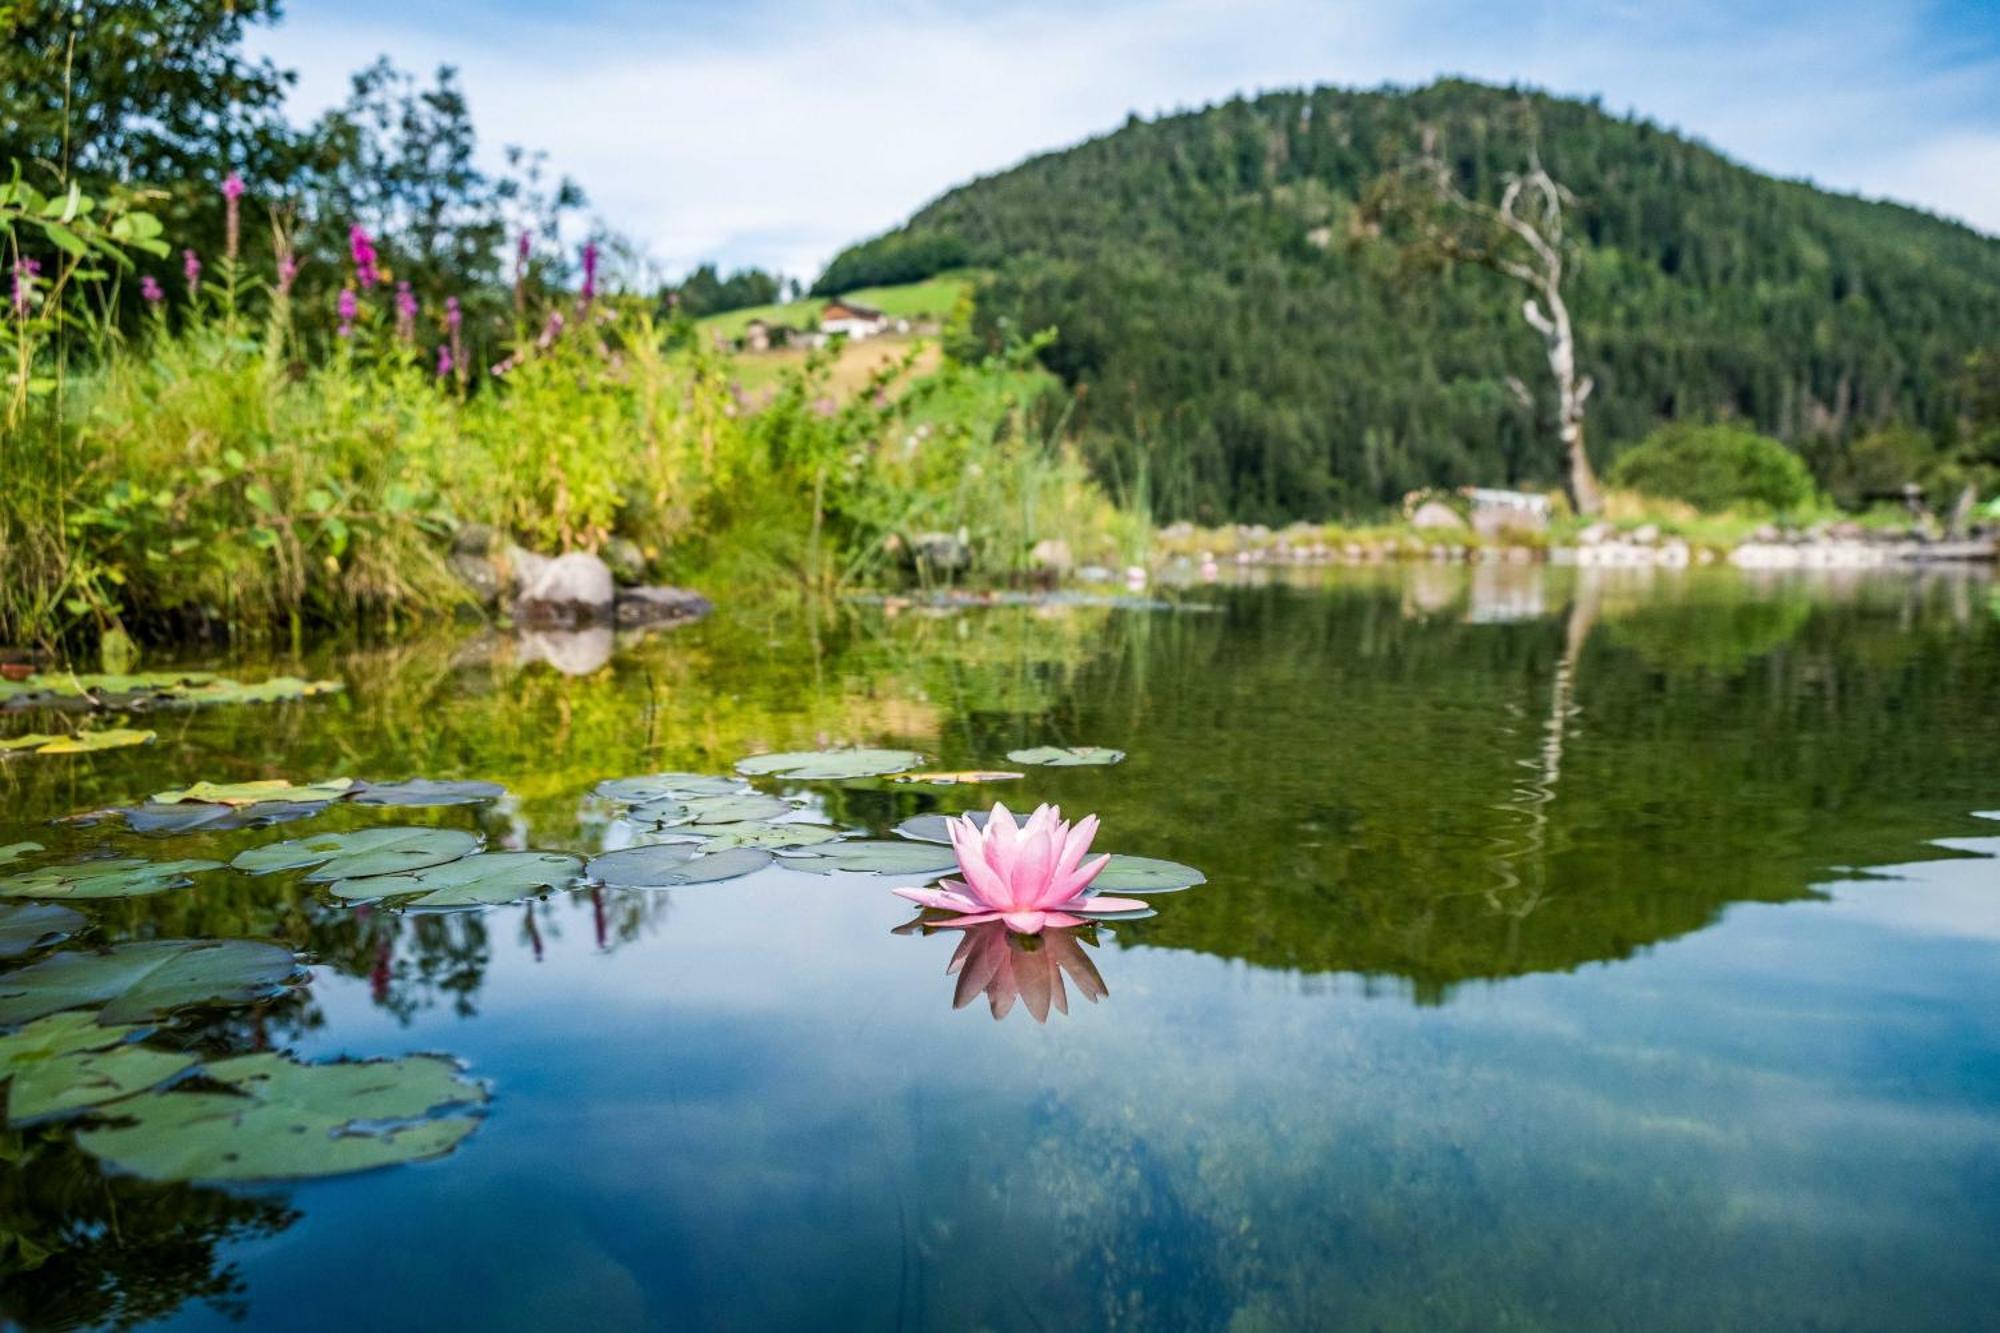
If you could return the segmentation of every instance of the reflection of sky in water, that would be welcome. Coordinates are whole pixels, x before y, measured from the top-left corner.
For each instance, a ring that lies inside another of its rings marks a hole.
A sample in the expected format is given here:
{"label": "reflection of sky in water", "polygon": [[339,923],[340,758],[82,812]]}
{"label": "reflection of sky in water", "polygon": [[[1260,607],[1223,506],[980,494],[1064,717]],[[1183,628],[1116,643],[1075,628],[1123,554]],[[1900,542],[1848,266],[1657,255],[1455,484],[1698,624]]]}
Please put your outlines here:
{"label": "reflection of sky in water", "polygon": [[1111,996],[1042,1025],[950,1008],[949,939],[892,937],[905,913],[873,883],[778,876],[677,893],[651,936],[605,955],[593,951],[587,901],[551,912],[542,964],[521,947],[497,947],[475,1022],[433,1008],[404,1030],[371,1005],[360,982],[322,976],[328,1051],[448,1048],[501,1078],[492,1119],[455,1160],[297,1192],[306,1220],[241,1254],[246,1277],[288,1327],[369,1326],[390,1289],[426,1327],[741,1326],[1073,1327],[1114,1322],[1301,1327],[1337,1322],[1489,1327],[1501,1321],[1718,1327],[1946,1325],[2000,1294],[1992,1237],[2000,1232],[1999,1001],[1993,861],[1949,859],[1830,889],[1825,903],[1735,906],[1720,925],[1622,963],[1467,987],[1441,1008],[1367,997],[1352,979],[1301,980],[1194,953],[1108,948],[1097,955]]}

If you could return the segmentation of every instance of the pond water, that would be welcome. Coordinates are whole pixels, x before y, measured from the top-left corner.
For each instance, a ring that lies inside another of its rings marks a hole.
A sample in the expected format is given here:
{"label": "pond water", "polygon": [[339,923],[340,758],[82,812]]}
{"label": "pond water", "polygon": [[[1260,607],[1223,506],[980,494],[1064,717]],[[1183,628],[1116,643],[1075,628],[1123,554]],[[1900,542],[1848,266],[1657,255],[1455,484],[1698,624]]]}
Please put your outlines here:
{"label": "pond water", "polygon": [[[594,787],[659,770],[725,776],[747,754],[853,744],[919,750],[934,769],[1018,769],[1025,778],[978,787],[755,777],[813,823],[882,840],[911,815],[1048,801],[1102,818],[1102,847],[1195,866],[1208,882],[1152,898],[1156,915],[1023,940],[911,930],[916,909],[887,890],[932,876],[785,869],[671,889],[567,888],[500,906],[421,911],[336,895],[302,870],[200,870],[153,894],[76,900],[66,952],[137,940],[272,940],[303,957],[310,981],[247,1003],[163,1006],[132,1038],[195,1067],[155,1091],[7,1131],[0,1189],[0,1324],[349,1328],[1972,1328],[2000,1307],[2000,870],[2000,622],[1989,584],[1973,576],[1796,576],[1428,567],[1164,594],[1173,610],[1080,604],[943,611],[870,607],[819,620],[738,613],[632,644],[584,675],[602,645],[453,638],[283,662],[217,664],[248,681],[283,672],[344,682],[341,693],[107,718],[159,733],[142,748],[7,758],[1,843],[42,843],[16,866],[65,865],[87,855],[221,861],[286,839],[379,826],[464,829],[492,848],[592,854],[656,837]],[[440,1052],[462,1063],[469,1090],[425,1160],[309,1180],[229,1182],[108,1149],[100,1127],[197,1096],[222,1059],[260,1050],[313,1061]],[[460,806],[369,806],[347,797],[270,826],[165,833],[59,820],[201,781],[488,780],[506,794]],[[1022,768],[1007,752],[1047,745],[1122,749],[1116,765]],[[50,727],[52,713],[0,714],[0,737]],[[46,946],[4,963],[17,993]]]}

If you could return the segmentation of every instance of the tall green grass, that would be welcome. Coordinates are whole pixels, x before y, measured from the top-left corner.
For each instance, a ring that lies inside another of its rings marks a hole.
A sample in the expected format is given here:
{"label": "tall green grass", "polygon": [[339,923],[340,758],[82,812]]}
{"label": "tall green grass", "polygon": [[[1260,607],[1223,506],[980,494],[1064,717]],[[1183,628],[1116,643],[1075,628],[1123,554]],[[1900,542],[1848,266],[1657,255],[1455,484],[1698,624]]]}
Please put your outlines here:
{"label": "tall green grass", "polygon": [[75,646],[116,630],[145,640],[200,632],[254,638],[345,628],[390,629],[471,608],[448,564],[455,533],[477,523],[537,551],[597,550],[616,537],[637,543],[657,577],[700,583],[726,595],[757,588],[824,596],[856,583],[907,577],[896,554],[924,531],[963,532],[980,578],[1020,574],[1036,541],[1059,538],[1086,559],[1143,546],[1143,523],[1119,512],[1096,488],[1062,437],[1059,387],[1020,353],[916,375],[909,363],[887,367],[861,392],[833,400],[824,356],[786,373],[773,399],[753,405],[732,389],[728,367],[689,326],[661,327],[640,301],[560,299],[509,354],[504,368],[435,369],[441,323],[398,321],[383,286],[363,293],[352,333],[308,349],[278,294],[229,272],[228,283],[154,305],[144,327],[127,337],[105,321],[90,340],[20,321],[18,351],[40,379],[63,367],[62,392],[42,393],[7,416],[0,444],[0,643]]}

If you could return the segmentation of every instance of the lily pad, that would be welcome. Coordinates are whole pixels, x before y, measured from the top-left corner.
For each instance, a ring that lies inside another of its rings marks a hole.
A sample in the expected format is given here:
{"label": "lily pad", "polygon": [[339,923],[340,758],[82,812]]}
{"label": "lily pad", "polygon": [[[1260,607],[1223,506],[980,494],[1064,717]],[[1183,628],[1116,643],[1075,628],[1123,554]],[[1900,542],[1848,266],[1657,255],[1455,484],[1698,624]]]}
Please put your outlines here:
{"label": "lily pad", "polygon": [[71,817],[66,822],[89,825],[110,818],[120,819],[135,833],[170,835],[198,830],[215,832],[260,827],[317,816],[329,809],[329,801],[268,800],[249,805],[171,804],[149,803],[136,806],[112,808]]}
{"label": "lily pad", "polygon": [[438,807],[480,803],[497,799],[505,794],[505,788],[496,783],[472,780],[446,781],[416,778],[399,782],[357,784],[353,798],[356,804],[417,807]]}
{"label": "lily pad", "polygon": [[1205,875],[1194,868],[1168,860],[1113,853],[1108,864],[1090,884],[1092,892],[1123,893],[1157,893],[1184,890],[1207,882]]}
{"label": "lily pad", "polygon": [[0,752],[26,751],[41,755],[90,753],[146,744],[158,739],[155,731],[124,728],[108,728],[99,730],[84,730],[73,734],[55,735],[35,733],[0,741]]}
{"label": "lily pad", "polygon": [[330,893],[348,899],[378,899],[417,894],[407,905],[411,907],[454,907],[508,903],[572,883],[584,868],[580,858],[564,854],[522,851],[477,853],[455,861],[406,873],[341,880],[330,885]]}
{"label": "lily pad", "polygon": [[1007,756],[1010,762],[1033,765],[1061,767],[1072,766],[1095,766],[1115,764],[1126,758],[1125,752],[1109,748],[1084,746],[1070,747],[1043,746],[1029,749],[1010,751]]}
{"label": "lily pad", "polygon": [[967,770],[963,771],[930,771],[900,774],[892,780],[898,783],[920,783],[940,786],[978,784],[1021,779],[1026,775],[1018,772],[989,770]]}
{"label": "lily pad", "polygon": [[839,840],[846,835],[839,829],[808,823],[781,823],[743,822],[696,829],[704,837],[698,850],[709,853],[735,847],[760,847],[782,851],[816,846]]}
{"label": "lily pad", "polygon": [[197,1061],[187,1054],[151,1050],[129,1044],[131,1038],[145,1030],[139,1026],[108,1027],[97,1024],[89,1014],[59,1013],[42,1019],[0,1040],[0,1079],[10,1079],[7,1118],[14,1125],[109,1103],[150,1089],[191,1067]]}
{"label": "lily pad", "polygon": [[[925,842],[950,844],[950,837],[947,826],[951,819],[961,817],[934,813],[910,817],[897,825],[894,831],[903,837]],[[991,811],[972,811],[967,813],[977,827],[984,829],[990,819]],[[1017,826],[1023,821],[1016,815]]]}
{"label": "lily pad", "polygon": [[125,1123],[78,1133],[78,1145],[111,1165],[149,1179],[237,1181],[328,1176],[435,1157],[451,1150],[475,1128],[488,1093],[461,1078],[455,1064],[444,1057],[419,1055],[391,1061],[303,1064],[277,1054],[262,1053],[218,1061],[203,1068],[204,1076],[231,1089],[230,1093],[172,1090],[124,1103],[116,1112]]}
{"label": "lily pad", "polygon": [[637,804],[662,798],[735,794],[746,790],[746,784],[737,779],[688,773],[670,772],[636,777],[608,780],[599,784],[595,790],[596,795],[605,799],[627,804]]}
{"label": "lily pad", "polygon": [[691,813],[685,801],[669,797],[660,797],[627,808],[622,816],[629,821],[657,828],[684,823]]}
{"label": "lily pad", "polygon": [[20,682],[0,680],[0,708],[58,707],[115,710],[140,710],[162,707],[271,702],[300,699],[339,691],[343,686],[337,681],[311,681],[293,677],[280,677],[248,684],[202,672],[154,672],[129,674],[35,674]]}
{"label": "lily pad", "polygon": [[38,851],[45,850],[41,844],[29,841],[25,841],[0,846],[0,867]]}
{"label": "lily pad", "polygon": [[190,884],[189,875],[222,868],[222,863],[208,860],[177,860],[154,862],[141,858],[116,858],[40,867],[0,879],[0,897],[91,899],[134,897],[147,895]]}
{"label": "lily pad", "polygon": [[320,834],[250,849],[236,855],[231,865],[247,873],[258,874],[316,866],[305,878],[312,883],[409,872],[454,861],[479,849],[482,840],[476,834],[452,829],[404,827],[386,827]]}
{"label": "lily pad", "polygon": [[758,755],[740,760],[735,767],[739,773],[754,776],[774,776],[799,780],[837,780],[882,776],[906,771],[921,764],[923,756],[915,751],[857,748]]}
{"label": "lily pad", "polygon": [[61,941],[83,928],[87,920],[81,914],[60,905],[30,903],[14,905],[0,905],[0,959],[14,958]]}
{"label": "lily pad", "polygon": [[772,864],[772,853],[762,848],[738,847],[705,855],[697,844],[659,844],[622,849],[597,856],[584,871],[590,881],[614,888],[661,888],[720,881],[747,875]]}
{"label": "lily pad", "polygon": [[221,704],[246,704],[287,702],[339,692],[345,688],[341,682],[328,680],[309,680],[288,675],[248,684],[220,678],[177,692],[176,700],[198,705]]}
{"label": "lily pad", "polygon": [[683,802],[685,813],[678,818],[665,822],[701,825],[730,824],[749,821],[762,821],[792,813],[796,807],[780,798],[755,792],[742,795],[696,797]]}
{"label": "lily pad", "polygon": [[342,799],[352,794],[355,787],[353,780],[345,777],[307,785],[295,785],[283,779],[261,780],[231,784],[220,784],[203,781],[184,789],[155,793],[150,800],[158,804],[198,803],[231,806],[249,806],[272,801],[303,802],[326,802]]}
{"label": "lily pad", "polygon": [[812,855],[788,859],[785,863],[788,868],[818,874],[836,871],[906,875],[929,875],[957,869],[957,860],[952,848],[928,843],[884,840],[856,840],[825,846]]}
{"label": "lily pad", "polygon": [[298,963],[290,951],[269,942],[237,939],[214,940],[146,940],[117,945],[99,952],[62,952],[0,977],[0,1024],[11,1025],[65,1010],[101,1005],[97,1020],[107,1025],[149,1019],[192,1005],[249,1003],[276,994],[299,978]]}

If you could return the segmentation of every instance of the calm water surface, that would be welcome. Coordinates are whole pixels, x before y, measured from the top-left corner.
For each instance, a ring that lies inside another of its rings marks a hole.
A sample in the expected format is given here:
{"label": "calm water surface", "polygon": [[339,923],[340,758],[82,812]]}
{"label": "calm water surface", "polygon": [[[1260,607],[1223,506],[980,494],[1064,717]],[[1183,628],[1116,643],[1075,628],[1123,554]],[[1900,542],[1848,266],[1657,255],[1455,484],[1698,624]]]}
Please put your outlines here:
{"label": "calm water surface", "polygon": [[[1212,610],[1006,609],[767,623],[739,614],[632,646],[584,676],[530,658],[588,665],[590,645],[513,646],[460,638],[302,663],[350,689],[302,704],[154,715],[147,749],[8,762],[0,840],[189,857],[366,823],[439,823],[483,831],[490,845],[590,852],[630,834],[586,793],[602,779],[674,768],[720,773],[749,751],[854,742],[920,748],[946,768],[1002,767],[1007,749],[1049,743],[1118,746],[1129,760],[972,791],[865,782],[761,785],[807,795],[823,818],[880,835],[911,813],[1043,800],[1102,815],[1104,846],[1198,865],[1210,882],[1157,900],[1158,914],[1013,956],[1021,997],[976,995],[954,1009],[953,934],[893,934],[913,914],[875,878],[784,872],[662,893],[567,892],[528,905],[429,915],[353,909],[288,876],[207,875],[187,890],[90,906],[89,944],[155,935],[276,938],[307,955],[312,985],[290,1001],[181,1021],[210,1052],[285,1048],[310,1058],[448,1051],[494,1090],[486,1121],[454,1154],[422,1164],[290,1186],[156,1185],[106,1172],[64,1126],[9,1134],[0,1192],[0,1323],[352,1328],[1973,1328],[2000,1307],[2000,826],[1979,813],[2000,810],[2000,616],[1979,579],[1658,577],[1421,568],[1298,587],[1192,590]],[[170,839],[47,823],[192,779],[491,778],[510,795],[484,808],[334,811],[308,824]],[[1096,973],[1108,994],[1037,1014],[1054,963]]]}

